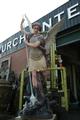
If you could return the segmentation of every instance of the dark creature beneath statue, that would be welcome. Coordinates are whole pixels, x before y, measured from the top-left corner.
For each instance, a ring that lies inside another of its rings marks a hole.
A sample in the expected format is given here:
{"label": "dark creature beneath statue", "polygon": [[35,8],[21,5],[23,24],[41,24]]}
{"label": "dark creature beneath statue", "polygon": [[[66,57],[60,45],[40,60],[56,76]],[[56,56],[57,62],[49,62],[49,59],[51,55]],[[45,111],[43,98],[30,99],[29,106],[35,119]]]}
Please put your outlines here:
{"label": "dark creature beneath statue", "polygon": [[30,98],[30,94],[31,96],[30,91],[30,82],[28,78],[28,76],[26,76],[25,81],[25,87],[24,85],[25,88],[24,93],[25,91],[24,95],[27,95],[25,97],[25,101],[23,107],[24,108],[20,111],[19,112],[17,117],[16,118],[16,119],[20,119],[25,117],[30,118],[41,119],[45,118],[43,119],[51,119],[53,116],[53,114],[49,107],[49,105],[47,97],[46,96],[43,100],[40,96],[40,93],[38,89],[38,91],[34,91],[34,93],[37,98],[37,100],[34,105],[31,103]]}

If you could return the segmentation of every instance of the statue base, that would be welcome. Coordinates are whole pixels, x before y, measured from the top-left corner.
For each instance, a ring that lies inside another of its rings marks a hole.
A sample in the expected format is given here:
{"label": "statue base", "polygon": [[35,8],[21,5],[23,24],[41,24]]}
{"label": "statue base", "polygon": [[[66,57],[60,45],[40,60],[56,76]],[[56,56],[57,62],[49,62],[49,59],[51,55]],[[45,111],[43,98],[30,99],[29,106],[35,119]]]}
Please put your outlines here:
{"label": "statue base", "polygon": [[32,117],[28,116],[21,117],[17,117],[15,118],[10,120],[57,120],[56,114],[54,114],[53,113],[52,118],[49,119],[45,118],[38,118],[35,116],[33,117],[31,116]]}

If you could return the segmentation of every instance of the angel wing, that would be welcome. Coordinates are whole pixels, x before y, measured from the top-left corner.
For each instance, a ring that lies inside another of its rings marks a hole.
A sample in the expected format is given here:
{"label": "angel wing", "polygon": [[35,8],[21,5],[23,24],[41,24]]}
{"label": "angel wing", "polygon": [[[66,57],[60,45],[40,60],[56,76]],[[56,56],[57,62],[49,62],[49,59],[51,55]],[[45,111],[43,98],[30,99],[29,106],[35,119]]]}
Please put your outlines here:
{"label": "angel wing", "polygon": [[50,46],[54,43],[56,43],[56,35],[60,30],[63,25],[64,21],[64,19],[61,20],[61,21],[57,23],[47,32],[48,36],[46,42],[45,49],[46,47],[47,52],[49,52]]}

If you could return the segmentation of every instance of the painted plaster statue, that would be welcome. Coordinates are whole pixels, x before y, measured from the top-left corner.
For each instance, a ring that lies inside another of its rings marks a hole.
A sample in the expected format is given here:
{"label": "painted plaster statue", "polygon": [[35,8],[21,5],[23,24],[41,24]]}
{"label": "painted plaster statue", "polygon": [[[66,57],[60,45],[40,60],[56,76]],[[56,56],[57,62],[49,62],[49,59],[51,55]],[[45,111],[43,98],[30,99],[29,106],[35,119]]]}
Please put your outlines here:
{"label": "painted plaster statue", "polygon": [[[56,35],[60,29],[61,25],[62,27],[63,21],[61,21],[53,26],[53,27],[49,29],[50,30],[46,32],[46,35],[44,35],[42,31],[42,27],[40,23],[38,22],[36,22],[32,24],[30,22],[26,15],[25,16],[26,19],[23,18],[22,19],[20,26],[21,31],[25,36],[25,41],[24,41],[26,46],[28,67],[29,76],[30,80],[31,93],[30,101],[29,105],[34,108],[34,107],[37,103],[37,106],[43,105],[43,104],[45,101],[45,97],[41,81],[39,81],[37,75],[38,71],[42,71],[43,69],[47,69],[47,65],[45,55],[45,53],[46,47],[48,52],[50,49],[51,44],[55,43],[55,39]],[[25,21],[26,20],[27,20],[29,26],[30,32],[28,32],[24,29],[23,25]],[[46,79],[46,76],[44,72],[41,72],[42,76],[43,76],[43,80]],[[25,112],[26,106],[25,104],[24,110]]]}

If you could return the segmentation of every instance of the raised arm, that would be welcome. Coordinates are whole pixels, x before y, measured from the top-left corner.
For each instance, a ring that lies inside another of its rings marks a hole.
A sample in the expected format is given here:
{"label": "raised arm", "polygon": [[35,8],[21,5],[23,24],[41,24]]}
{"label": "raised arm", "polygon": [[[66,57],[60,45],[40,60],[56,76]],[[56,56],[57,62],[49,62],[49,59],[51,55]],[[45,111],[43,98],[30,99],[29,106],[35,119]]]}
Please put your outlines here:
{"label": "raised arm", "polygon": [[29,32],[25,31],[25,28],[23,26],[23,24],[25,20],[23,17],[20,25],[21,32],[25,34],[26,36],[28,33]]}

